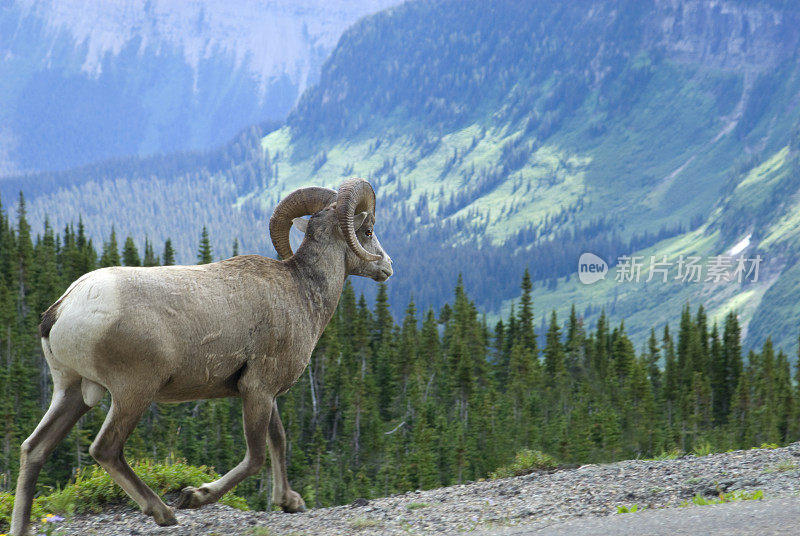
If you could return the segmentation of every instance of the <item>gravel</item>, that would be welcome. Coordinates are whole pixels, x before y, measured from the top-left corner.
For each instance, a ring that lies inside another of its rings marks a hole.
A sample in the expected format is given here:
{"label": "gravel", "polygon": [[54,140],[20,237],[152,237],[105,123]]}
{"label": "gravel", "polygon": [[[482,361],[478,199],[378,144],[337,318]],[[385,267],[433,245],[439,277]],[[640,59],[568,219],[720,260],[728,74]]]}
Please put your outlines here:
{"label": "gravel", "polygon": [[161,528],[137,510],[120,506],[111,508],[101,513],[77,515],[59,525],[54,534],[108,535],[245,535],[256,536],[386,534],[450,534],[523,524],[616,514],[618,506],[660,508],[679,505],[697,495],[712,498],[723,492],[761,490],[766,499],[796,495],[800,492],[800,445],[800,441],[783,448],[737,451],[700,457],[690,456],[658,461],[632,460],[602,465],[591,465],[492,481],[483,481],[424,491],[418,491],[372,500],[358,499],[351,505],[314,509],[298,514],[275,512],[243,512],[221,505],[210,505],[197,510],[177,510],[178,526]]}

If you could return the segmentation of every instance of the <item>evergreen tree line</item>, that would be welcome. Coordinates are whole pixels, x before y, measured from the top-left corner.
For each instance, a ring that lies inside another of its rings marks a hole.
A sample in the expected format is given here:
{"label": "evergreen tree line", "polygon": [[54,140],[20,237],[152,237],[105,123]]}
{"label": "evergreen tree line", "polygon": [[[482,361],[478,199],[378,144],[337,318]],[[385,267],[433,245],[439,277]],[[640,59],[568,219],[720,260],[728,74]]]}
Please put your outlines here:
{"label": "evergreen tree line", "polygon": [[[490,327],[468,295],[460,277],[451,303],[419,313],[412,299],[399,323],[392,317],[386,285],[380,284],[373,307],[347,283],[338,307],[300,381],[278,402],[287,434],[290,481],[311,506],[332,505],[414,489],[423,489],[484,478],[524,448],[541,449],[565,463],[585,463],[654,456],[673,450],[748,448],[766,443],[783,443],[800,439],[800,394],[786,355],[767,341],[759,352],[742,353],[737,315],[729,313],[722,324],[710,323],[703,308],[685,307],[675,333],[667,325],[637,353],[622,324],[612,327],[603,314],[593,330],[588,329],[574,309],[564,323],[552,312],[543,334],[535,331],[530,274],[524,271],[521,297],[507,318]],[[80,224],[57,233],[47,224],[42,234],[32,239],[22,198],[14,225],[0,208],[0,420],[0,490],[12,489],[17,475],[19,444],[33,430],[50,400],[51,385],[36,333],[39,315],[81,274],[101,266],[170,264],[173,260],[169,241],[159,255],[147,239],[141,257],[132,238],[124,241],[121,250],[113,231],[98,253]],[[152,406],[126,445],[128,458],[179,459],[227,472],[244,454],[239,399],[218,400]],[[80,467],[93,463],[87,449],[109,407],[107,398],[84,417],[47,462],[39,486],[64,485]],[[257,509],[270,507],[271,475],[267,468],[237,488]],[[213,260],[207,229],[202,230],[197,252],[199,264]]]}

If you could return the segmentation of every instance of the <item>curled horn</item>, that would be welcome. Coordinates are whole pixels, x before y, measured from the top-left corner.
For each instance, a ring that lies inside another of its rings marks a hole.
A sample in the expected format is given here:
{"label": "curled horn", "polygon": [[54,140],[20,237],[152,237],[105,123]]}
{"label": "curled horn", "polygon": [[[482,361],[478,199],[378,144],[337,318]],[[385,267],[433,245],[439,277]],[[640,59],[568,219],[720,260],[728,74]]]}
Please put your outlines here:
{"label": "curled horn", "polygon": [[353,178],[343,182],[339,189],[336,210],[340,228],[349,247],[362,259],[366,261],[378,261],[382,256],[368,252],[357,239],[354,227],[354,214],[362,212],[369,212],[374,218],[375,214],[376,197],[374,191],[369,183],[363,179]]}
{"label": "curled horn", "polygon": [[299,217],[316,213],[337,200],[337,192],[331,189],[319,187],[308,187],[296,190],[283,199],[276,207],[269,223],[269,232],[272,243],[280,258],[287,259],[293,255],[289,239],[289,234],[293,219]]}

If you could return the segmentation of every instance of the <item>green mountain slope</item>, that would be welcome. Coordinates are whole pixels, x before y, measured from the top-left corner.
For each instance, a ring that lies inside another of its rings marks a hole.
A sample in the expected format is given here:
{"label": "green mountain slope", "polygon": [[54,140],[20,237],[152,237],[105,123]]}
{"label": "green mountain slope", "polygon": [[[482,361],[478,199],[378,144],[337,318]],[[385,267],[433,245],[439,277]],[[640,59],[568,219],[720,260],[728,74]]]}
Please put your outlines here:
{"label": "green mountain slope", "polygon": [[[264,149],[284,159],[279,183],[289,189],[304,183],[310,175],[330,186],[349,173],[371,178],[387,201],[401,204],[400,216],[416,218],[411,232],[422,237],[445,224],[451,232],[444,240],[457,249],[488,243],[530,265],[540,281],[536,297],[540,312],[555,308],[565,314],[571,302],[584,309],[590,323],[603,306],[612,316],[627,319],[633,337],[642,342],[650,327],[667,321],[660,311],[677,311],[685,301],[707,303],[714,316],[736,308],[746,326],[753,319],[747,342],[758,345],[771,333],[785,348],[793,347],[800,313],[792,296],[797,211],[784,200],[799,187],[795,153],[788,146],[799,120],[800,79],[795,58],[798,10],[725,3],[721,14],[709,2],[655,3],[596,2],[557,7],[538,3],[495,5],[485,14],[477,4],[459,11],[447,3],[408,4],[362,22],[348,32],[324,68],[320,85],[306,93],[285,128],[264,138]],[[753,236],[746,254],[764,256],[760,281],[741,285],[671,283],[630,286],[610,279],[597,287],[584,287],[576,279],[578,243],[612,261],[620,254],[668,256],[671,263],[681,255],[721,256],[749,233]],[[484,298],[510,291],[485,272],[475,282]],[[569,252],[556,261],[536,255],[547,242]],[[272,189],[254,193],[266,206],[279,196]],[[591,231],[600,235],[617,234],[622,240],[603,243]]]}
{"label": "green mountain slope", "polygon": [[[800,123],[799,8],[790,3],[692,0],[668,1],[492,2],[442,0],[433,2],[409,2],[360,21],[346,32],[322,69],[319,84],[307,91],[286,122],[223,166],[151,178],[158,187],[149,192],[144,178],[136,191],[105,195],[102,212],[96,210],[97,189],[111,177],[97,176],[95,191],[87,186],[63,186],[36,196],[31,206],[38,217],[66,208],[83,213],[89,232],[104,236],[113,222],[125,232],[160,240],[168,235],[189,237],[179,247],[184,260],[191,260],[200,222],[208,218],[220,253],[237,237],[251,251],[268,252],[264,223],[276,201],[297,186],[314,184],[336,187],[344,176],[368,177],[379,193],[379,235],[398,266],[390,288],[390,302],[400,309],[412,295],[419,305],[438,307],[448,299],[453,275],[460,272],[480,308],[491,315],[504,315],[519,292],[516,284],[526,264],[534,277],[537,315],[554,308],[563,313],[574,302],[590,324],[602,307],[613,317],[622,318],[638,345],[651,327],[663,324],[684,302],[706,303],[713,316],[735,307],[753,345],[772,333],[787,350],[796,337],[800,308],[797,304],[798,200],[797,130]],[[741,253],[765,258],[759,282],[738,284],[681,283],[671,278],[669,283],[616,283],[611,276],[601,283],[584,287],[576,278],[579,254],[590,250],[612,263],[621,255],[716,256],[729,251],[749,234],[751,242]],[[154,208],[142,220],[129,208],[137,202]],[[115,184],[129,184],[136,173],[122,171]]]}

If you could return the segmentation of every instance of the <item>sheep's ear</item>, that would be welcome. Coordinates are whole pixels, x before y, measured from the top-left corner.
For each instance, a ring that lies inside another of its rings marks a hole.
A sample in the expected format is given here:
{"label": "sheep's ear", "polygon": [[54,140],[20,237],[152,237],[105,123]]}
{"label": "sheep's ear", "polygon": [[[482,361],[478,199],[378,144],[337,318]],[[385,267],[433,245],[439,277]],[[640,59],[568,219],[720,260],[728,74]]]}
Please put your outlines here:
{"label": "sheep's ear", "polygon": [[355,215],[353,220],[354,224],[354,230],[358,230],[363,224],[367,217],[368,213],[366,212],[362,212],[356,215]]}
{"label": "sheep's ear", "polygon": [[292,220],[293,225],[300,231],[303,233],[306,233],[307,228],[309,220],[301,217],[297,217]]}

